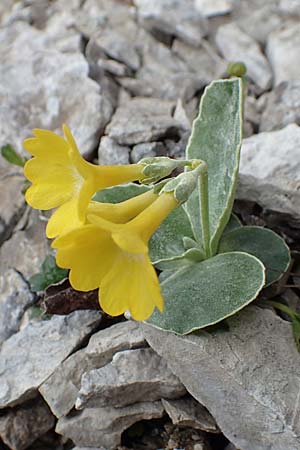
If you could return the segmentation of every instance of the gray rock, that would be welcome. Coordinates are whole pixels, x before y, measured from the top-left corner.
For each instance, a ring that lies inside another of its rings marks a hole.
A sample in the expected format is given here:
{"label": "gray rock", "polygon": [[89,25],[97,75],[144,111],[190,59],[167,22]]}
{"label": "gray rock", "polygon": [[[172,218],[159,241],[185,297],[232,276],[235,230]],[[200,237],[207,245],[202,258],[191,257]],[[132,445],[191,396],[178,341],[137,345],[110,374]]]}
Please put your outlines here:
{"label": "gray rock", "polygon": [[24,278],[28,280],[30,276],[40,271],[41,265],[45,257],[49,252],[48,244],[45,237],[45,228],[46,222],[41,220],[37,210],[31,210],[29,216],[27,225],[25,226],[23,230],[16,231],[10,239],[4,242],[0,249],[0,273],[3,273],[12,268],[21,273]]}
{"label": "gray rock", "polygon": [[213,2],[210,0],[195,0],[195,6],[196,8],[203,16],[208,17],[220,16],[225,15],[231,13],[233,8],[232,1],[230,0],[214,0]]}
{"label": "gray rock", "polygon": [[203,39],[197,48],[189,46],[177,39],[173,42],[172,48],[173,52],[177,55],[184,61],[185,61],[189,69],[196,75],[203,86],[209,83],[213,80],[222,76],[226,71],[227,63],[218,55],[216,51],[209,42]]}
{"label": "gray rock", "polygon": [[54,316],[49,320],[33,323],[29,323],[27,327],[12,336],[4,342],[0,351],[0,408],[16,405],[35,395],[38,388],[55,370],[66,358],[92,331],[99,323],[101,319],[101,315],[97,312],[88,312],[78,311],[66,317]]}
{"label": "gray rock", "polygon": [[15,166],[7,164],[4,167],[0,167],[1,200],[0,223],[0,244],[9,237],[14,227],[20,218],[25,209],[25,202],[22,190],[24,183],[24,177],[22,171]]}
{"label": "gray rock", "polygon": [[101,139],[98,151],[98,161],[100,165],[112,165],[125,164],[129,164],[129,157],[130,147],[122,146],[118,144],[112,139],[104,135]]}
{"label": "gray rock", "polygon": [[282,24],[282,18],[278,11],[277,6],[273,3],[264,5],[263,7],[256,8],[252,6],[252,10],[250,14],[247,14],[238,19],[237,22],[240,28],[246,33],[261,44],[264,46],[270,33],[279,28]]}
{"label": "gray rock", "polygon": [[115,76],[120,77],[129,76],[132,72],[123,64],[111,59],[99,58],[97,62],[97,67],[99,70]]}
{"label": "gray rock", "polygon": [[279,5],[279,9],[282,13],[293,16],[299,16],[300,14],[300,1],[298,0],[280,0]]}
{"label": "gray rock", "polygon": [[243,450],[299,450],[299,416],[300,412],[299,393],[299,379],[298,375],[300,368],[299,356],[293,338],[291,324],[282,320],[270,310],[265,310],[251,306],[227,320],[229,331],[216,330],[208,332],[204,331],[184,337],[158,330],[148,325],[142,325],[148,342],[167,362],[173,373],[177,375],[194,398],[206,407],[216,420],[221,430],[232,443]]}
{"label": "gray rock", "polygon": [[141,331],[137,323],[133,321],[129,321],[117,324],[93,334],[86,348],[78,351],[69,357],[64,361],[54,370],[52,375],[40,386],[39,391],[46,401],[54,414],[59,418],[67,414],[74,406],[79,392],[82,374],[94,368],[99,368],[109,363],[112,359],[114,354],[119,351],[145,346],[145,341]]}
{"label": "gray rock", "polygon": [[260,131],[271,131],[282,128],[291,123],[296,123],[300,126],[300,79],[296,81],[283,82],[278,85],[275,89],[268,94],[266,94],[266,105],[261,118]]}
{"label": "gray rock", "polygon": [[[66,122],[72,130],[82,154],[87,155],[93,150],[98,142],[99,136],[110,117],[97,83],[88,77],[88,65],[82,54],[75,52],[63,53],[53,48],[42,31],[37,30],[23,22],[18,22],[9,27],[2,29],[0,33],[0,40],[2,44],[0,51],[0,58],[2,62],[0,70],[0,96],[7,99],[0,107],[0,146],[10,141],[20,152],[22,139],[30,136],[33,128],[43,128],[61,132],[61,124]],[[84,115],[82,102],[84,97]],[[22,74],[19,67],[23,67]]]}
{"label": "gray rock", "polygon": [[245,199],[254,201],[268,209],[289,214],[296,218],[300,218],[300,154],[299,150],[300,132],[300,127],[295,124],[291,124],[281,130],[270,132],[260,133],[244,140],[242,145],[240,166],[239,181],[237,197],[241,199]]}
{"label": "gray rock", "polygon": [[137,402],[158,400],[162,398],[178,398],[185,394],[185,389],[176,377],[172,374],[163,360],[150,349],[139,349],[135,350],[129,350],[120,352],[115,355],[111,363],[99,369],[92,370],[83,375],[79,394],[76,403],[77,409],[110,405],[117,407],[126,406]]}
{"label": "gray rock", "polygon": [[189,427],[211,433],[218,433],[219,431],[218,427],[214,419],[207,410],[207,409],[190,396],[185,398],[176,400],[170,400],[162,399],[162,403],[167,413],[171,419],[173,424],[182,427]]}
{"label": "gray rock", "polygon": [[121,443],[121,435],[124,430],[140,420],[148,420],[162,417],[164,413],[163,405],[159,402],[140,403],[122,408],[107,407],[86,409],[81,412],[76,413],[58,420],[56,428],[56,432],[72,440],[78,446],[90,447],[101,446],[113,450]]}
{"label": "gray rock", "polygon": [[22,450],[28,448],[33,442],[52,428],[55,426],[55,419],[44,401],[39,397],[38,397],[13,409],[9,409],[0,416],[0,436],[3,442],[10,448],[14,450]]}
{"label": "gray rock", "polygon": [[201,39],[208,33],[208,25],[204,18],[194,6],[193,0],[187,0],[183,3],[181,0],[133,0],[137,8],[139,18],[148,29],[154,32],[159,31],[165,34],[177,37],[188,44],[197,46],[201,43]]}
{"label": "gray rock", "polygon": [[34,302],[34,296],[29,289],[28,285],[20,274],[15,269],[9,269],[0,275],[0,315],[1,319],[0,326],[0,346],[5,340],[18,331],[22,317],[27,308]]}
{"label": "gray rock", "polygon": [[111,121],[105,130],[108,136],[122,145],[131,145],[143,142],[150,142],[170,135],[178,134],[180,130],[180,126],[176,120],[172,117],[173,103],[165,100],[145,98],[134,98],[126,104],[119,106]]}
{"label": "gray rock", "polygon": [[297,63],[300,50],[300,32],[299,21],[295,22],[289,22],[281,29],[273,32],[270,35],[267,42],[266,53],[272,67],[274,74],[275,85],[277,85],[284,81],[290,81],[294,80],[296,81],[300,79],[300,65]]}
{"label": "gray rock", "polygon": [[138,144],[134,146],[131,152],[131,159],[133,163],[135,163],[139,162],[142,158],[146,157],[157,156],[163,156],[166,154],[166,150],[164,145],[160,142],[150,142],[148,143],[144,143]]}
{"label": "gray rock", "polygon": [[262,53],[256,41],[251,37],[245,33],[234,23],[229,23],[218,28],[216,36],[216,44],[223,55],[228,62],[237,61],[243,61],[247,67],[247,73],[249,76],[262,91],[266,90],[271,86],[272,78],[272,74],[271,69],[267,60]]}

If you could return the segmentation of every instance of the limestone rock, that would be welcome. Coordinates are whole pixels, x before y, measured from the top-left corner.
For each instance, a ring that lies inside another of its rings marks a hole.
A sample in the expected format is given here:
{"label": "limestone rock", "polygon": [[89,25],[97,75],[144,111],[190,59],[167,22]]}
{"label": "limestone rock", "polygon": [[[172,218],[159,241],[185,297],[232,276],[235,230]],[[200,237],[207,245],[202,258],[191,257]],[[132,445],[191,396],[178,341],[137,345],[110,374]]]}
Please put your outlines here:
{"label": "limestone rock", "polygon": [[282,18],[278,11],[277,7],[274,2],[269,4],[265,4],[261,7],[256,8],[252,6],[251,13],[244,15],[237,20],[238,26],[246,33],[261,44],[265,45],[269,35],[275,30],[279,28],[282,24]]}
{"label": "limestone rock", "polygon": [[98,161],[100,165],[116,165],[120,164],[124,165],[129,164],[129,155],[130,147],[122,146],[118,144],[112,139],[104,135],[101,139],[98,151]]}
{"label": "limestone rock", "polygon": [[97,312],[80,312],[73,313],[66,317],[60,316],[54,316],[49,320],[42,321],[34,323],[29,323],[27,327],[12,336],[4,342],[0,351],[0,409],[9,406],[14,406],[35,395],[37,389],[55,370],[66,358],[99,323],[101,319],[101,315]]}
{"label": "limestone rock", "polygon": [[282,128],[291,123],[296,123],[300,126],[300,79],[296,81],[283,82],[278,85],[275,89],[268,94],[266,94],[266,106],[262,114],[260,126],[260,131],[271,131]]}
{"label": "limestone rock", "polygon": [[202,37],[206,35],[208,31],[208,25],[204,18],[195,7],[192,0],[186,0],[184,3],[180,0],[133,0],[137,8],[139,18],[147,28],[155,33],[155,31],[159,31],[167,35],[175,36],[184,41],[188,44],[196,46],[200,44]]}
{"label": "limestone rock", "polygon": [[131,152],[131,159],[133,163],[135,163],[139,162],[142,158],[146,157],[157,156],[165,156],[166,154],[166,150],[164,145],[160,142],[151,142],[147,143],[141,143],[134,146]]}
{"label": "limestone rock", "polygon": [[210,0],[195,0],[195,6],[198,11],[204,16],[207,17],[220,16],[225,15],[231,13],[233,8],[232,1],[230,0],[214,0],[213,2]]}
{"label": "limestone rock", "polygon": [[72,440],[78,446],[92,447],[101,446],[113,450],[120,444],[122,432],[135,423],[142,420],[148,420],[162,417],[164,413],[163,407],[160,401],[156,402],[145,402],[121,408],[106,407],[100,408],[89,408],[58,420],[56,428],[56,432]]}
{"label": "limestone rock", "polygon": [[284,13],[285,14],[293,16],[300,16],[300,1],[298,0],[280,0],[279,7],[280,11]]}
{"label": "limestone rock", "polygon": [[241,157],[237,197],[241,199],[245,199],[254,201],[268,209],[289,214],[296,218],[300,218],[300,154],[299,150],[300,132],[300,127],[295,124],[291,124],[278,131],[260,133],[244,140],[241,151]]}
{"label": "limestone rock", "polygon": [[223,55],[228,62],[237,61],[241,61],[245,63],[247,67],[247,73],[249,76],[262,91],[266,90],[271,87],[272,75],[271,69],[267,60],[262,53],[256,41],[251,37],[245,33],[234,23],[229,23],[218,28],[216,36],[216,44]]}
{"label": "limestone rock", "polygon": [[173,373],[177,375],[193,397],[206,407],[215,419],[222,432],[236,447],[245,450],[263,450],[267,449],[278,450],[299,450],[299,416],[300,412],[299,395],[299,380],[298,375],[300,368],[299,356],[294,341],[290,322],[285,322],[271,311],[251,306],[227,320],[228,330],[204,331],[186,336],[180,336],[158,330],[148,325],[143,325],[145,336],[152,348],[166,360]]}
{"label": "limestone rock", "polygon": [[0,273],[12,268],[21,273],[24,278],[28,280],[30,276],[38,272],[45,257],[49,251],[47,242],[45,236],[45,222],[40,220],[39,216],[39,212],[35,210],[30,210],[28,222],[24,229],[16,231],[10,239],[4,242],[0,249]]}
{"label": "limestone rock", "polygon": [[114,354],[119,351],[145,346],[145,340],[137,323],[133,321],[122,322],[93,334],[86,348],[78,351],[69,357],[58,366],[50,377],[40,386],[39,391],[50,407],[53,413],[59,418],[67,414],[74,406],[79,392],[82,375],[92,369],[101,367],[109,363],[112,359]]}
{"label": "limestone rock", "polygon": [[299,20],[296,23],[292,22],[287,24],[282,28],[271,33],[267,42],[266,53],[272,67],[274,74],[275,85],[277,85],[284,81],[296,81],[300,79],[300,65],[297,63],[300,50],[300,33]]}
{"label": "limestone rock", "polygon": [[189,427],[211,433],[216,433],[220,432],[214,419],[206,409],[199,403],[191,397],[186,397],[181,399],[173,400],[162,399],[162,403],[167,413],[171,419],[173,424],[182,427]]}
{"label": "limestone rock", "polygon": [[21,169],[17,168],[18,167],[7,164],[3,167],[0,167],[1,200],[0,225],[0,244],[9,237],[16,223],[17,223],[25,209],[25,202],[22,190],[24,183],[24,177]]}
{"label": "limestone rock", "polygon": [[55,419],[44,401],[39,397],[38,397],[19,406],[13,409],[9,409],[0,416],[0,436],[3,442],[10,448],[14,450],[22,450],[28,447],[38,438],[44,434],[53,427],[55,423]]}
{"label": "limestone rock", "polygon": [[8,338],[19,330],[19,326],[23,315],[26,310],[34,301],[34,295],[30,291],[28,285],[19,273],[13,269],[9,269],[0,275],[0,315],[1,319],[0,326],[0,346]]}
{"label": "limestone rock", "polygon": [[122,145],[131,145],[143,142],[148,142],[165,137],[169,135],[179,134],[180,126],[172,116],[172,112],[174,105],[172,102],[151,98],[134,98],[126,104],[119,106],[111,121],[105,130],[108,136]]}
{"label": "limestone rock", "polygon": [[[43,128],[61,132],[61,124],[65,122],[70,126],[82,154],[87,155],[95,148],[100,134],[109,119],[109,115],[102,98],[100,88],[97,83],[88,77],[88,65],[82,54],[73,52],[63,53],[53,48],[41,30],[37,30],[23,22],[16,22],[13,26],[2,29],[0,33],[0,40],[2,44],[0,51],[0,58],[2,62],[0,70],[0,95],[4,100],[0,109],[0,145],[11,142],[20,152],[22,139],[30,136],[33,128]],[[82,103],[84,97],[84,108]]]}
{"label": "limestone rock", "polygon": [[150,349],[138,349],[136,350],[129,350],[120,352],[115,355],[111,363],[99,369],[92,370],[83,375],[79,395],[75,405],[77,409],[110,405],[117,407],[127,406],[136,402],[149,401],[154,401],[163,398],[178,398],[185,394],[185,389],[174,375],[170,371],[164,361]]}

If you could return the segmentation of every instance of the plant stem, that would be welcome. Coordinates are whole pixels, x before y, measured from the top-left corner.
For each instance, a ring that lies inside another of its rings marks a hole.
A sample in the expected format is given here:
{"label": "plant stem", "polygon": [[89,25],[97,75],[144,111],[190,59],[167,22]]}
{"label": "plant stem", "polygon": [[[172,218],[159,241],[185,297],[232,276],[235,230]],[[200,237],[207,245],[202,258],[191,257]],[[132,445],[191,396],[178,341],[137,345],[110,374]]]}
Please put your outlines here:
{"label": "plant stem", "polygon": [[203,242],[205,257],[210,259],[211,255],[210,242],[209,218],[209,209],[208,186],[208,173],[207,166],[204,161],[201,165],[201,171],[199,179],[200,201],[200,212],[201,216],[200,218],[201,222]]}

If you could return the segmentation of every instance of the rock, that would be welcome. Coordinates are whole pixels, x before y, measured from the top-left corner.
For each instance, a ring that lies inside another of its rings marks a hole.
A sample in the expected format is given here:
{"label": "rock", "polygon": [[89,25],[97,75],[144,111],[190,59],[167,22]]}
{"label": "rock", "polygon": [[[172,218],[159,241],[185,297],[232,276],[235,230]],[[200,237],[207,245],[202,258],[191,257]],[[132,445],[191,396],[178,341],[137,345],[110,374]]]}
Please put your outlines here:
{"label": "rock", "polygon": [[[69,125],[73,132],[79,148],[84,155],[88,155],[97,145],[99,137],[110,117],[109,113],[103,100],[98,84],[88,77],[88,64],[81,53],[62,53],[51,47],[51,43],[44,34],[23,22],[16,22],[11,26],[1,30],[0,37],[2,44],[0,51],[1,64],[0,75],[0,96],[6,99],[0,111],[0,145],[9,142],[22,152],[21,141],[31,135],[33,128],[43,128],[61,132],[61,125],[65,122]],[[84,114],[82,114],[82,98],[84,98]],[[22,74],[19,67],[23,67]]]}
{"label": "rock", "polygon": [[38,210],[31,210],[30,213],[27,224],[23,230],[16,231],[10,239],[4,242],[0,249],[0,273],[6,272],[7,269],[13,268],[18,272],[27,280],[34,274],[40,271],[40,268],[42,263],[49,251],[47,242],[45,238],[45,227],[46,223],[40,219]]}
{"label": "rock", "polygon": [[0,225],[0,245],[5,239],[9,238],[14,227],[24,212],[25,208],[25,200],[22,191],[24,184],[24,177],[22,171],[18,167],[6,164],[4,168],[0,167],[1,200]]}
{"label": "rock", "polygon": [[98,151],[98,161],[100,165],[112,165],[125,164],[123,165],[129,164],[129,155],[130,147],[122,146],[118,144],[112,139],[104,135],[101,139]]}
{"label": "rock", "polygon": [[131,145],[143,142],[148,142],[165,137],[169,135],[178,135],[180,130],[180,126],[176,120],[172,117],[173,103],[165,100],[145,98],[133,98],[126,104],[119,106],[111,121],[105,130],[108,136],[122,145]]}
{"label": "rock", "polygon": [[137,402],[158,400],[162,398],[178,398],[185,394],[185,389],[178,380],[169,370],[165,362],[150,349],[138,349],[136,350],[128,350],[117,353],[113,358],[111,363],[99,369],[95,369],[83,375],[81,382],[81,388],[76,403],[77,409],[110,405],[116,407],[123,407]]}
{"label": "rock", "polygon": [[144,143],[138,144],[134,146],[131,152],[131,159],[133,163],[135,163],[139,162],[142,158],[146,157],[157,156],[165,156],[166,154],[166,150],[164,145],[160,142],[150,142],[148,143]]}
{"label": "rock", "polygon": [[46,401],[54,414],[59,418],[67,414],[74,406],[79,392],[82,375],[94,368],[99,368],[109,363],[116,352],[135,348],[145,346],[145,340],[137,323],[133,321],[128,321],[117,324],[93,334],[86,348],[78,351],[69,357],[64,361],[54,370],[52,375],[40,386],[39,391]]}
{"label": "rock", "polygon": [[298,0],[280,0],[279,5],[279,9],[282,13],[293,16],[299,16],[300,14],[300,1]]}
{"label": "rock", "polygon": [[34,296],[29,289],[28,285],[20,274],[14,269],[9,269],[0,275],[0,315],[1,319],[0,326],[0,346],[8,338],[19,330],[19,326],[23,315],[29,306],[33,304],[34,300]]}
{"label": "rock", "polygon": [[78,446],[85,446],[89,447],[102,446],[111,450],[115,449],[120,444],[122,432],[136,422],[143,420],[148,420],[162,417],[164,413],[163,407],[160,401],[155,402],[148,402],[140,403],[122,408],[117,408],[109,407],[84,409],[82,412],[74,413],[69,416],[59,419],[56,428],[56,432],[72,440]]}
{"label": "rock", "polygon": [[175,36],[187,43],[187,44],[197,46],[201,43],[202,38],[208,33],[208,25],[204,18],[195,7],[192,0],[187,0],[183,3],[179,0],[133,0],[137,8],[138,17],[149,31],[150,30],[154,33],[158,31],[168,35]]}
{"label": "rock", "polygon": [[272,3],[258,8],[252,7],[251,13],[241,17],[237,21],[238,26],[246,33],[254,39],[264,46],[270,33],[279,28],[282,24],[282,18],[278,11],[277,6]]}
{"label": "rock", "polygon": [[214,0],[213,2],[210,0],[195,0],[195,6],[198,11],[204,16],[207,17],[220,16],[225,15],[231,13],[233,8],[232,1],[228,0]]}
{"label": "rock", "polygon": [[300,131],[300,127],[295,124],[291,124],[278,131],[260,133],[244,140],[242,145],[238,188],[237,197],[241,199],[245,199],[253,201],[268,209],[289,214],[294,217],[299,219],[300,215],[300,155],[299,151]]}
{"label": "rock", "polygon": [[216,36],[216,44],[223,55],[228,62],[237,61],[241,61],[245,63],[247,67],[247,73],[248,75],[263,92],[264,91],[271,87],[272,75],[271,69],[267,60],[262,53],[256,41],[251,37],[245,33],[234,23],[229,23],[218,28]]}
{"label": "rock", "polygon": [[66,358],[91,332],[99,323],[102,315],[97,312],[79,312],[73,313],[66,317],[58,316],[54,316],[49,320],[38,322],[30,323],[22,330],[12,336],[4,342],[0,351],[0,408],[16,405],[34,396],[38,388],[55,370]]}
{"label": "rock", "polygon": [[38,397],[13,409],[9,409],[0,416],[0,436],[3,442],[10,448],[14,450],[22,450],[28,448],[34,441],[55,426],[55,419],[44,401],[39,397]]}
{"label": "rock", "polygon": [[175,400],[170,400],[162,399],[162,403],[167,413],[171,419],[173,424],[182,427],[189,427],[200,430],[210,433],[216,433],[220,432],[214,419],[206,409],[199,403],[191,397],[186,397],[186,398]]}
{"label": "rock", "polygon": [[197,48],[189,46],[177,39],[173,43],[172,48],[173,52],[181,58],[186,63],[188,67],[197,77],[202,84],[204,86],[213,80],[221,77],[226,72],[227,64],[217,53],[208,41],[203,39]]}
{"label": "rock", "polygon": [[270,35],[267,42],[266,53],[272,67],[274,74],[275,85],[277,85],[284,81],[296,81],[300,79],[300,67],[297,63],[300,50],[300,31],[299,22],[295,23],[291,22],[286,24],[282,29],[273,32]]}
{"label": "rock", "polygon": [[296,123],[300,126],[300,79],[296,81],[289,81],[280,83],[275,89],[268,94],[266,94],[266,105],[261,118],[260,131],[271,131],[282,128],[291,123]]}
{"label": "rock", "polygon": [[300,369],[299,356],[294,342],[291,324],[283,320],[271,311],[250,306],[227,320],[228,332],[220,329],[201,332],[187,336],[181,336],[161,331],[148,325],[142,325],[147,340],[153,349],[166,360],[172,372],[176,374],[194,398],[206,407],[215,419],[222,432],[236,447],[245,450],[261,450],[265,449],[280,450],[290,449],[299,450],[299,423],[298,418],[300,413],[299,394],[299,380],[297,375]]}

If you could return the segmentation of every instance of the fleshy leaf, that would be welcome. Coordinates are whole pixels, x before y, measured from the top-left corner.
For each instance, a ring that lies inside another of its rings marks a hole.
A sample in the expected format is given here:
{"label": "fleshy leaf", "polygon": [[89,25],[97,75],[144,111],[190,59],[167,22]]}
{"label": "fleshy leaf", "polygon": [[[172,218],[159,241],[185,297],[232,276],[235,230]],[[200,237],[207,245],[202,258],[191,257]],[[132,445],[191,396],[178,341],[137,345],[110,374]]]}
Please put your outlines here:
{"label": "fleshy leaf", "polygon": [[133,197],[141,194],[145,192],[150,189],[150,187],[133,183],[126,183],[126,184],[115,186],[98,191],[94,196],[92,200],[105,203],[118,203],[129,199]]}
{"label": "fleshy leaf", "polygon": [[26,160],[19,155],[13,147],[12,145],[8,144],[1,147],[1,153],[3,158],[7,160],[10,164],[17,165],[17,166],[24,167]]}
{"label": "fleshy leaf", "polygon": [[264,265],[256,258],[246,253],[238,252],[218,254],[217,256],[184,268],[167,277],[161,284],[165,304],[164,313],[155,312],[148,321],[153,326],[180,334],[187,334],[191,332],[214,324],[236,313],[256,298],[265,283]]}
{"label": "fleshy leaf", "polygon": [[255,226],[245,226],[234,230],[222,236],[219,247],[218,253],[224,253],[236,251],[240,251],[248,253],[255,256],[262,261],[266,269],[266,285],[269,285],[278,280],[287,269],[290,263],[290,254],[289,249],[283,239],[271,230]]}
{"label": "fleshy leaf", "polygon": [[64,269],[59,268],[56,264],[55,257],[51,254],[46,256],[46,257],[42,264],[41,271],[38,273],[30,277],[29,281],[32,292],[37,292],[42,291],[52,284],[56,283],[67,277],[68,271]]}
{"label": "fleshy leaf", "polygon": [[[208,164],[209,216],[210,241],[211,253],[215,255],[219,240],[226,225],[229,220],[233,203],[239,165],[240,150],[242,139],[242,105],[243,91],[242,80],[236,79],[213,81],[206,89],[201,99],[200,110],[198,117],[194,122],[191,136],[187,147],[186,158],[202,159]],[[196,190],[189,199],[186,207],[192,223],[195,236],[202,243],[201,222],[201,217],[199,205],[199,190]]]}
{"label": "fleshy leaf", "polygon": [[243,225],[235,214],[231,214],[230,219],[225,228],[223,232],[223,236],[228,233],[236,229],[243,227]]}

